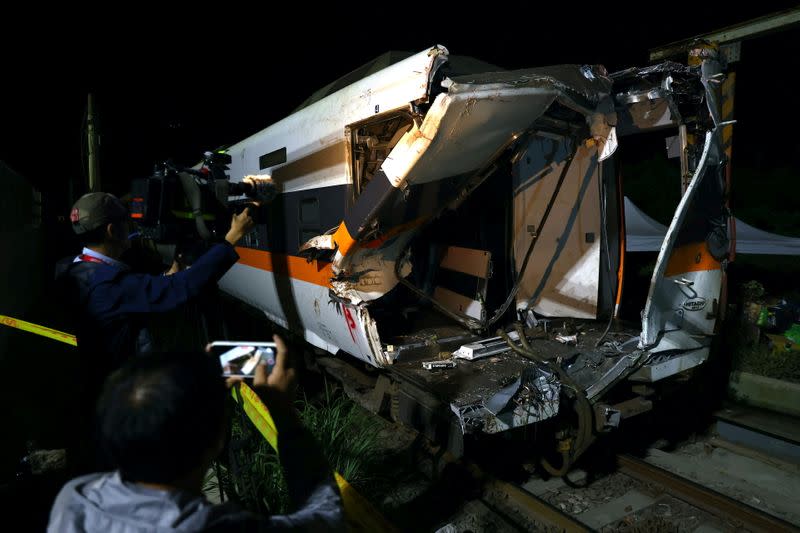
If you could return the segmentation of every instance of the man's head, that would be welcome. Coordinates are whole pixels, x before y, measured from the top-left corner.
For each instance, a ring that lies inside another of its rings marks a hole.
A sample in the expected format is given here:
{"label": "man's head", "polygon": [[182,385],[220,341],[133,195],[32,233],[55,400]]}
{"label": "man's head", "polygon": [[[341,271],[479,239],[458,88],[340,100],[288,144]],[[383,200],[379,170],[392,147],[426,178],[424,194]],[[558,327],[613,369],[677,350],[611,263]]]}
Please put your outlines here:
{"label": "man's head", "polygon": [[170,484],[186,478],[201,468],[205,468],[221,449],[224,433],[226,389],[218,362],[206,354],[191,353],[187,354],[158,354],[136,357],[107,380],[98,405],[100,435],[104,449],[119,469],[123,479],[136,482]]}
{"label": "man's head", "polygon": [[106,246],[111,252],[120,254],[130,246],[128,236],[130,228],[127,209],[119,199],[108,193],[97,192],[85,194],[75,202],[70,214],[73,229],[85,246],[91,247]]}

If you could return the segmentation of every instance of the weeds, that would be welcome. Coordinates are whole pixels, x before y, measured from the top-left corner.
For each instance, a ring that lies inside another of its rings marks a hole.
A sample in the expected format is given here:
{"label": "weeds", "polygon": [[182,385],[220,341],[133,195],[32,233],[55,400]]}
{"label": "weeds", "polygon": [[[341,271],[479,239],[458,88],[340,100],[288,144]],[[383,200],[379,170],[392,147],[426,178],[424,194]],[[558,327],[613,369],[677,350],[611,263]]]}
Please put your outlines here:
{"label": "weeds", "polygon": [[759,343],[752,345],[741,343],[735,351],[734,356],[734,369],[776,379],[798,382],[800,383],[800,353],[793,351],[775,350],[765,343]]}
{"label": "weeds", "polygon": [[[305,395],[297,404],[301,419],[321,445],[332,468],[340,474],[360,492],[374,491],[384,478],[378,473],[384,458],[378,443],[379,422],[339,392],[334,392],[327,382],[319,398],[310,399]],[[222,486],[228,489],[226,495],[233,489],[238,500],[247,508],[255,512],[278,514],[289,512],[290,506],[286,484],[277,454],[241,412],[240,407],[236,406],[232,420],[232,434],[228,464],[221,466]],[[212,476],[206,483],[206,490],[215,488],[217,483]]]}

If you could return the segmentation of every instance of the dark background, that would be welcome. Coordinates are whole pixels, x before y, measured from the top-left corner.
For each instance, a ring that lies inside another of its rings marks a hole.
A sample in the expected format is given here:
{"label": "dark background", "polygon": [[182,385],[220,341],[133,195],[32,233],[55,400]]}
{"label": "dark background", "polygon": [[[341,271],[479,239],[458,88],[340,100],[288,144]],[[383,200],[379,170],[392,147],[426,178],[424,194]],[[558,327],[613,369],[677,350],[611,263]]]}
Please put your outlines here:
{"label": "dark background", "polygon": [[[611,71],[647,63],[647,49],[790,7],[796,2],[750,2],[734,8],[724,2],[604,3],[589,4],[505,2],[477,8],[458,3],[419,5],[336,4],[329,7],[270,5],[249,8],[228,6],[189,9],[168,15],[147,6],[103,8],[91,14],[49,12],[45,21],[9,13],[5,18],[0,109],[0,159],[44,190],[52,206],[65,211],[86,185],[86,168],[82,154],[87,93],[95,94],[101,145],[102,188],[123,195],[131,178],[148,175],[155,163],[171,156],[179,163],[194,164],[205,150],[234,143],[286,116],[312,92],[384,52],[395,49],[417,52],[437,43],[446,46],[452,54],[472,56],[508,69],[563,63],[601,63]],[[741,166],[764,167],[791,165],[788,157],[800,148],[798,136],[791,133],[798,116],[794,95],[800,32],[796,29],[743,43],[736,98],[735,162]],[[71,179],[76,186],[70,195],[66,183]]]}

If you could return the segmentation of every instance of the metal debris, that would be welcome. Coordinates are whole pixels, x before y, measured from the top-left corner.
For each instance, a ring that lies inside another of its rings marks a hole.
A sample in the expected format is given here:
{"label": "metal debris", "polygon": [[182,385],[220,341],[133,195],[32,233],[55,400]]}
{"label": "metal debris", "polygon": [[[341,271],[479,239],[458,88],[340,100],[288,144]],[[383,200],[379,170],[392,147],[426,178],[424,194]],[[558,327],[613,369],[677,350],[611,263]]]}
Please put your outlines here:
{"label": "metal debris", "polygon": [[456,367],[457,362],[453,359],[448,359],[444,360],[440,360],[426,361],[422,362],[422,366],[424,369],[431,370],[445,368],[452,368]]}
{"label": "metal debris", "polygon": [[[505,341],[500,337],[491,337],[493,338],[484,339],[476,342],[463,345],[453,353],[453,357],[468,360],[474,360],[502,353],[509,352],[512,350]],[[516,341],[520,338],[516,332],[509,332],[509,337],[512,341]]]}
{"label": "metal debris", "polygon": [[557,334],[554,339],[564,344],[568,344],[577,345],[577,334],[567,335]]}

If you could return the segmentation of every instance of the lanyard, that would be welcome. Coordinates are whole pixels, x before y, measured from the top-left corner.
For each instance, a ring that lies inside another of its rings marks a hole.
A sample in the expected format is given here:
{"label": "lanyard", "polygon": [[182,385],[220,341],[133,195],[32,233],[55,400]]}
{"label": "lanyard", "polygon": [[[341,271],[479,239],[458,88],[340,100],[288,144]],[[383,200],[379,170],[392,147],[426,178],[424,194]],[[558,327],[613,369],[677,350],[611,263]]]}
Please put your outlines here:
{"label": "lanyard", "polygon": [[82,261],[97,263],[104,264],[111,266],[109,263],[103,260],[93,256],[85,254],[82,254],[77,257]]}

